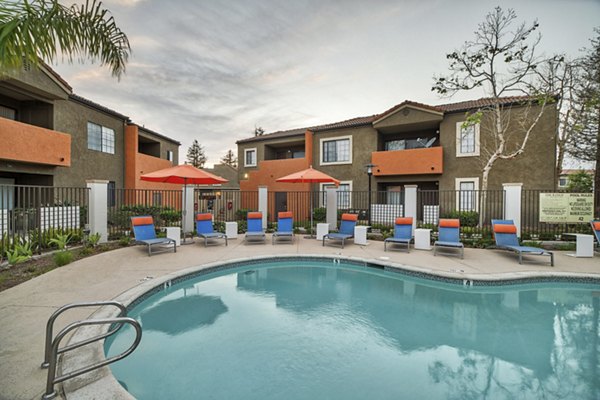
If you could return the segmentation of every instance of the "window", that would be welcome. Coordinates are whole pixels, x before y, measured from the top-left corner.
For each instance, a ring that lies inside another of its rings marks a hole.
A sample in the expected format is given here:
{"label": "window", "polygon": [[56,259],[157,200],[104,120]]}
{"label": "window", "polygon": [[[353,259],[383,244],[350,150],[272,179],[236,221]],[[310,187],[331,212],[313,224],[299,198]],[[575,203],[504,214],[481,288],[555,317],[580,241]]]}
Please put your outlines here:
{"label": "window", "polygon": [[456,195],[457,197],[457,211],[478,211],[478,202],[479,178],[456,178],[455,186],[457,191]]}
{"label": "window", "polygon": [[567,177],[560,177],[559,180],[559,187],[566,187],[568,183],[568,181]]}
{"label": "window", "polygon": [[352,162],[352,139],[350,135],[345,137],[340,137],[325,139],[321,139],[321,165],[334,164],[348,164]]}
{"label": "window", "polygon": [[[337,197],[338,209],[347,209],[351,208],[351,199],[352,185],[352,181],[342,181],[337,188]],[[327,207],[326,189],[332,187],[336,186],[333,184],[321,183],[320,188],[321,192],[323,192],[323,196],[321,202],[322,207]]]}
{"label": "window", "polygon": [[167,160],[173,162],[174,158],[173,155],[173,151],[171,151],[167,150],[166,155]]}
{"label": "window", "polygon": [[400,139],[396,140],[392,140],[385,142],[385,151],[400,150],[410,149],[427,148],[431,147],[436,140],[436,138],[423,137],[423,138]]}
{"label": "window", "polygon": [[251,148],[253,149],[245,149],[244,152],[245,167],[253,167],[257,166],[257,152],[256,148]]}
{"label": "window", "polygon": [[477,124],[467,126],[463,126],[464,122],[465,121],[456,123],[456,157],[475,156],[479,156],[480,152],[480,126]]}
{"label": "window", "polygon": [[114,154],[115,150],[115,135],[114,130],[103,126],[88,122],[88,149],[93,150],[100,151],[105,153]]}

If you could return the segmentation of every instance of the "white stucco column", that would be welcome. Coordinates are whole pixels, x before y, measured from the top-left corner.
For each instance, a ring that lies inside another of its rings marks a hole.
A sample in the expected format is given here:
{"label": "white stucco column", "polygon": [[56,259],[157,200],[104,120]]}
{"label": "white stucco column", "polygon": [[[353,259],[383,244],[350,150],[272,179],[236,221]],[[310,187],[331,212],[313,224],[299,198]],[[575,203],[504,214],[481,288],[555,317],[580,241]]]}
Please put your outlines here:
{"label": "white stucco column", "polygon": [[263,229],[267,229],[267,224],[268,202],[268,190],[267,186],[258,186],[258,209],[262,214],[262,225]]}
{"label": "white stucco column", "polygon": [[417,219],[417,185],[405,185],[405,204],[404,217],[413,217],[413,232],[416,227]]}
{"label": "white stucco column", "polygon": [[337,187],[326,187],[326,221],[329,225],[329,229],[333,230],[337,228]]}
{"label": "white stucco column", "polygon": [[194,196],[195,188],[192,186],[184,185],[182,188],[182,203],[183,217],[182,217],[185,222],[182,227],[182,231],[185,235],[186,232],[193,232],[194,228]]}
{"label": "white stucco column", "polygon": [[504,219],[513,220],[517,229],[517,236],[521,237],[521,209],[522,187],[523,183],[504,183],[503,187],[505,195],[504,212]]}
{"label": "white stucco column", "polygon": [[100,233],[100,242],[103,243],[108,241],[107,217],[108,217],[108,180],[89,180],[85,182],[90,190],[89,195],[89,220],[90,234]]}

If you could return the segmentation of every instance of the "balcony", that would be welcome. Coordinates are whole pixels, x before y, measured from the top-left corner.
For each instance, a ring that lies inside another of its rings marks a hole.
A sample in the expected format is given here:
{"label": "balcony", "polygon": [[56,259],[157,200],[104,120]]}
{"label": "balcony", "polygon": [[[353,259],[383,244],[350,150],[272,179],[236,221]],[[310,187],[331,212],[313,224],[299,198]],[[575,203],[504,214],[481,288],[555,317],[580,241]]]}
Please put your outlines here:
{"label": "balcony", "polygon": [[0,155],[0,159],[29,163],[69,167],[71,164],[71,135],[64,133],[19,122],[4,118],[0,118]]}
{"label": "balcony", "polygon": [[424,148],[405,150],[383,151],[373,152],[371,158],[372,163],[377,165],[372,175],[376,176],[411,175],[439,174],[443,173],[443,147],[431,147],[429,148]]}

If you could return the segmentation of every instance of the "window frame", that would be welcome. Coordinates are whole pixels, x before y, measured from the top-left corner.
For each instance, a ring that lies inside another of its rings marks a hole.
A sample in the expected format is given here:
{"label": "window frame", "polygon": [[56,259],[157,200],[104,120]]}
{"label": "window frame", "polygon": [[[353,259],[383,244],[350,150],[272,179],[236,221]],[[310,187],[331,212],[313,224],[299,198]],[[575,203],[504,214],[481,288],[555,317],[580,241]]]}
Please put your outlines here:
{"label": "window frame", "polygon": [[474,129],[474,152],[462,152],[462,138],[463,124],[467,121],[461,121],[456,123],[456,157],[471,157],[480,155],[480,124],[478,123],[471,125]]}
{"label": "window frame", "polygon": [[[91,121],[87,121],[87,150],[97,151],[102,153],[114,155],[116,148],[116,133],[114,129],[102,125]],[[91,127],[94,127],[93,137],[89,134],[92,132]]]}
{"label": "window frame", "polygon": [[174,152],[170,150],[166,150],[166,157],[167,161],[174,162]]}
{"label": "window frame", "polygon": [[[464,178],[455,178],[456,203],[456,211],[472,211],[479,212],[479,203],[478,199],[479,187],[479,177],[468,177]],[[471,181],[474,185],[473,194],[473,207],[470,209],[463,209],[461,206],[462,201],[461,194],[461,190],[460,188],[462,183],[466,183]]]}
{"label": "window frame", "polygon": [[[346,135],[344,136],[322,138],[319,139],[319,157],[320,165],[345,165],[352,164],[353,156],[353,144],[352,135]],[[329,162],[324,162],[324,154],[323,147],[325,142],[340,141],[343,140],[349,140],[349,150],[348,154],[349,160]]]}
{"label": "window frame", "polygon": [[[258,158],[257,148],[247,148],[249,149],[244,149],[244,167],[256,167],[258,163],[257,157]],[[254,157],[254,163],[252,164],[247,163],[247,154],[250,152],[254,152],[255,156]]]}

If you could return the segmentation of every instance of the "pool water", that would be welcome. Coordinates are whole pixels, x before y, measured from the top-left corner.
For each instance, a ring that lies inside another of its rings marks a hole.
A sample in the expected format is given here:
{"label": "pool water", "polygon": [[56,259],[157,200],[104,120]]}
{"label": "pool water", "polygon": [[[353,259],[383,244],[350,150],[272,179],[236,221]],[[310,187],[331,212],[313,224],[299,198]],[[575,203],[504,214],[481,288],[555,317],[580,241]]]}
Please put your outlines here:
{"label": "pool water", "polygon": [[[600,399],[600,286],[564,283],[482,287],[464,287],[405,276],[397,273],[346,264],[333,264],[329,261],[271,262],[211,274],[181,282],[144,300],[129,313],[143,325],[143,338],[137,350],[125,359],[110,366],[114,375],[129,392],[138,399],[371,399]],[[133,339],[133,330],[125,328],[105,344],[107,354],[112,355],[128,347]]]}

